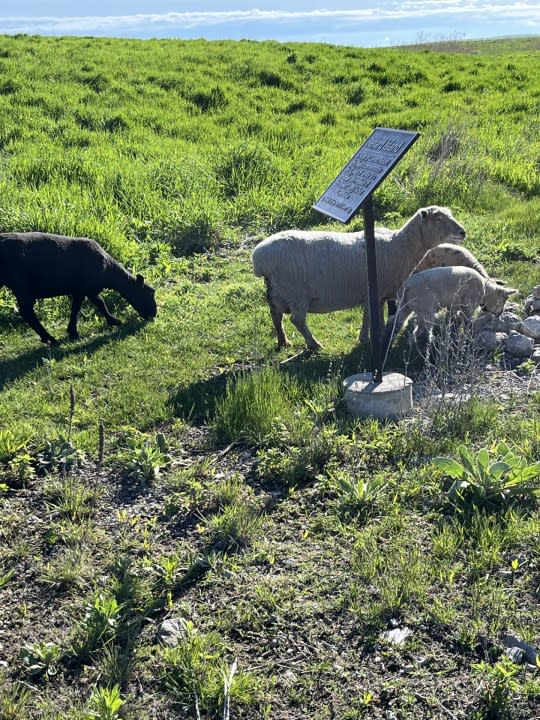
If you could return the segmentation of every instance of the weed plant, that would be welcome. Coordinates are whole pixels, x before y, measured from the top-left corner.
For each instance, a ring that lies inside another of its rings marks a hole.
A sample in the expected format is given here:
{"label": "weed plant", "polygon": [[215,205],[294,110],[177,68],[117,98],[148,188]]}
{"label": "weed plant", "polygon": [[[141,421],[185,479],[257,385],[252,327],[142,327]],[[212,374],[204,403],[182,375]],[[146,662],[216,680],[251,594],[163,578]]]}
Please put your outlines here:
{"label": "weed plant", "polygon": [[492,457],[486,448],[481,448],[475,456],[463,445],[458,446],[460,461],[445,457],[435,457],[432,462],[454,481],[448,491],[449,501],[461,512],[468,515],[475,510],[482,509],[491,510],[516,500],[540,495],[540,487],[537,479],[540,474],[540,462],[529,464],[526,459],[501,442],[496,446]]}
{"label": "weed plant", "polygon": [[185,638],[176,648],[165,648],[163,652],[164,683],[179,708],[195,717],[216,716],[237,705],[249,704],[259,689],[259,684],[254,676],[236,672],[236,661],[229,667],[225,661],[226,648],[221,637],[216,632],[202,633],[189,621],[184,621]]}
{"label": "weed plant", "polygon": [[98,594],[93,601],[89,602],[85,605],[83,618],[79,622],[72,643],[72,654],[75,661],[79,663],[83,663],[88,660],[93,652],[104,646],[114,637],[120,621],[122,608],[114,596]]}
{"label": "weed plant", "polygon": [[28,716],[26,708],[28,704],[30,692],[28,688],[19,684],[10,686],[6,683],[2,683],[0,690],[0,711],[2,720],[25,720]]}

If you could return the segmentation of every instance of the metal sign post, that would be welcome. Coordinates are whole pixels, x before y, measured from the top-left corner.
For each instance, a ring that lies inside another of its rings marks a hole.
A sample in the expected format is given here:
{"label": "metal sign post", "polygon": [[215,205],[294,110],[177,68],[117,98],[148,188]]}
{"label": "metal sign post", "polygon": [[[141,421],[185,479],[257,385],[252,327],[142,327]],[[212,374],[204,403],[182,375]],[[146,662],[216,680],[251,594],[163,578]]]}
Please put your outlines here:
{"label": "metal sign post", "polygon": [[343,223],[348,223],[362,206],[364,217],[364,235],[366,250],[370,320],[370,333],[373,383],[382,382],[382,365],[380,341],[379,312],[379,301],[377,281],[374,220],[372,194],[418,138],[420,133],[384,128],[376,128],[319,199],[312,207],[318,211]]}
{"label": "metal sign post", "polygon": [[382,381],[382,370],[381,345],[379,319],[378,286],[377,275],[375,241],[374,226],[374,217],[372,195],[370,194],[366,199],[363,205],[364,225],[364,238],[366,250],[368,289],[368,295],[370,319],[370,340],[371,346],[372,380],[377,383]]}

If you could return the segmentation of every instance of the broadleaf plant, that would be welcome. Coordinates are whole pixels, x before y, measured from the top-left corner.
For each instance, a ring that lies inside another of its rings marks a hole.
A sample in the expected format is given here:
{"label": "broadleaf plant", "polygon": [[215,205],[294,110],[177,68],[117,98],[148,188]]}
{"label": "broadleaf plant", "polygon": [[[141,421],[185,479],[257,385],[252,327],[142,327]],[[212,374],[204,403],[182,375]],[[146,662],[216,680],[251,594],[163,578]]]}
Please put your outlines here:
{"label": "broadleaf plant", "polygon": [[490,452],[485,448],[480,449],[476,456],[462,444],[458,449],[460,461],[447,457],[434,457],[432,462],[454,481],[448,491],[450,502],[462,511],[472,506],[493,508],[510,502],[518,497],[540,496],[540,483],[537,479],[540,474],[540,462],[529,463],[526,459],[507,446],[503,441],[494,447],[494,458],[490,456]]}

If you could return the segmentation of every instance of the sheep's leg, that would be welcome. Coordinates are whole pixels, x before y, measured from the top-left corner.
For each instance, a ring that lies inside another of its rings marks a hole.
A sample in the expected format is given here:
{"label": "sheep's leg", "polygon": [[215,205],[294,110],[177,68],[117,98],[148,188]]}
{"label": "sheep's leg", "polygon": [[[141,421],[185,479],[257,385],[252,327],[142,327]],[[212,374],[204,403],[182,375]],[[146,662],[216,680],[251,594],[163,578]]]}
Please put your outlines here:
{"label": "sheep's leg", "polygon": [[279,312],[273,304],[270,304],[270,311],[274,327],[275,328],[278,340],[278,350],[286,346],[291,345],[285,333],[283,326],[283,313]]}
{"label": "sheep's leg", "polygon": [[285,333],[283,326],[283,312],[279,310],[275,301],[271,283],[269,279],[265,276],[266,297],[269,307],[272,320],[277,336],[278,342],[277,349],[291,345]]}
{"label": "sheep's leg", "polygon": [[28,324],[39,336],[42,342],[51,344],[52,345],[57,344],[57,340],[49,334],[40,322],[35,313],[34,308],[34,300],[22,300],[18,299],[19,310],[22,317]]}
{"label": "sheep's leg", "polygon": [[[359,338],[359,342],[368,342],[370,339],[370,324],[369,309],[366,303],[364,307],[362,323]],[[381,302],[378,308],[379,316],[379,329],[384,328],[384,301]],[[389,311],[389,315],[395,314],[396,310],[396,302],[388,300]],[[390,305],[392,302],[393,312],[390,312]]]}
{"label": "sheep's leg", "polygon": [[316,351],[322,348],[322,346],[314,337],[308,327],[306,321],[306,312],[304,311],[295,310],[291,312],[291,320],[292,322],[305,339],[308,350]]}
{"label": "sheep's leg", "polygon": [[105,318],[107,322],[110,326],[117,326],[121,325],[120,320],[112,315],[109,311],[105,302],[98,294],[93,296],[89,296],[90,301],[92,302],[97,309]]}
{"label": "sheep's leg", "polygon": [[364,304],[363,309],[363,314],[362,323],[359,335],[359,342],[365,343],[369,341],[369,325],[370,327],[369,318],[369,312],[367,304]]}
{"label": "sheep's leg", "polygon": [[70,338],[75,339],[79,337],[77,329],[77,322],[78,314],[82,305],[85,295],[73,295],[72,300],[71,311],[69,323],[67,329]]}
{"label": "sheep's leg", "polygon": [[388,319],[384,331],[381,344],[382,352],[384,353],[388,350],[393,338],[397,336],[411,312],[410,308],[404,306],[398,311],[397,315],[391,315]]}
{"label": "sheep's leg", "polygon": [[418,318],[416,326],[413,334],[415,343],[421,355],[424,355],[426,364],[429,362],[430,350],[433,330],[435,323],[435,318],[431,319],[423,318]]}

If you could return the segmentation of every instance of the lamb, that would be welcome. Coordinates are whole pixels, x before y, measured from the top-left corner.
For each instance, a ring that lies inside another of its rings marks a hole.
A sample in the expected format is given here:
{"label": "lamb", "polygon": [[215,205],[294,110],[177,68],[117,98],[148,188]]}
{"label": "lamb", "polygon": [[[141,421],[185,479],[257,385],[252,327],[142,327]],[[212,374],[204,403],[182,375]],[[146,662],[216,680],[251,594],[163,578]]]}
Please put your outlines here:
{"label": "lamb", "polygon": [[[322,346],[313,336],[306,323],[306,313],[325,313],[368,304],[368,294],[364,232],[352,233],[288,230],[273,235],[259,243],[252,252],[252,259],[254,274],[265,279],[267,298],[279,348],[290,344],[283,329],[283,313],[290,313],[292,321],[304,338],[308,349],[317,350]],[[396,296],[399,287],[428,249],[445,241],[462,242],[466,231],[454,218],[449,209],[435,206],[420,209],[398,232],[379,227],[375,232],[379,299],[379,312],[381,320],[385,301]]]}
{"label": "lamb", "polygon": [[14,293],[22,317],[39,336],[42,342],[53,344],[57,342],[41,324],[34,311],[35,299],[67,295],[72,295],[71,312],[67,332],[72,339],[78,338],[77,317],[83,301],[87,296],[110,325],[120,325],[120,321],[110,313],[99,293],[106,288],[114,289],[121,294],[144,319],[154,318],[157,313],[154,288],[146,284],[142,275],[133,276],[94,240],[86,238],[78,238],[38,232],[0,233],[0,287],[5,286]]}
{"label": "lamb", "polygon": [[422,337],[429,342],[438,311],[446,307],[452,314],[460,313],[466,321],[470,321],[475,310],[479,305],[485,311],[500,315],[509,296],[516,292],[516,289],[503,287],[471,268],[455,266],[428,269],[412,275],[406,280],[398,294],[398,311],[396,315],[389,318],[385,330],[383,341],[383,347],[387,348],[393,332],[396,336],[412,312],[416,314],[416,323],[414,336],[416,343]]}
{"label": "lamb", "polygon": [[416,267],[415,272],[419,272],[436,267],[462,266],[474,269],[483,277],[489,279],[489,275],[483,266],[472,253],[465,247],[448,243],[443,243],[427,251]]}
{"label": "lamb", "polygon": [[[416,266],[413,272],[420,272],[424,270],[436,267],[463,266],[472,268],[486,278],[490,278],[484,267],[470,251],[461,246],[448,243],[442,243],[428,250],[424,256]],[[389,315],[394,315],[397,311],[396,303],[394,299],[388,299],[388,311]],[[365,329],[365,337],[367,337],[367,326]],[[505,284],[501,281],[497,281],[498,284]]]}

